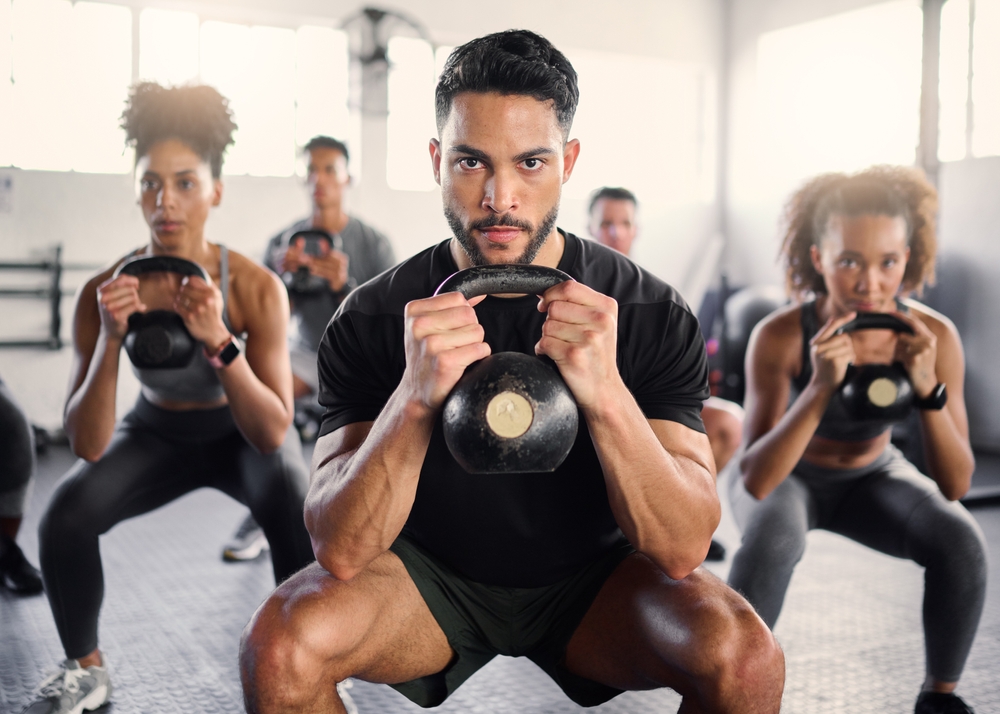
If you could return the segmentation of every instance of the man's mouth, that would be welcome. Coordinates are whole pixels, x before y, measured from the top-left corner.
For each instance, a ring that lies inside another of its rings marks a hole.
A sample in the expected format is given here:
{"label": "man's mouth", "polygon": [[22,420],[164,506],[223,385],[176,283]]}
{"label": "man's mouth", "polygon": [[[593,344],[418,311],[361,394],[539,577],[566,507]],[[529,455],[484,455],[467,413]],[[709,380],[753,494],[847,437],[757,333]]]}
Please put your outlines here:
{"label": "man's mouth", "polygon": [[489,241],[493,243],[499,243],[506,244],[511,242],[517,238],[521,231],[521,229],[515,227],[497,226],[482,228],[478,230]]}
{"label": "man's mouth", "polygon": [[179,230],[182,224],[178,221],[170,220],[159,220],[154,224],[158,232],[170,233]]}

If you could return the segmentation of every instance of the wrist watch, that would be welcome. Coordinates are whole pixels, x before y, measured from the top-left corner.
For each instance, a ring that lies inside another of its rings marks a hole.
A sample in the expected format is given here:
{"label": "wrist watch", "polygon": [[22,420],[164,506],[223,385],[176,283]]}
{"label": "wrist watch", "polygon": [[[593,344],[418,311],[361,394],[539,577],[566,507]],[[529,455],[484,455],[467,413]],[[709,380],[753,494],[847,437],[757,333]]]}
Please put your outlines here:
{"label": "wrist watch", "polygon": [[925,410],[941,410],[947,402],[947,396],[946,385],[943,383],[938,383],[927,397],[923,398],[916,398],[913,403],[918,409]]}
{"label": "wrist watch", "polygon": [[225,368],[234,361],[241,351],[239,344],[230,333],[225,341],[210,353],[207,348],[203,348],[204,354],[211,366],[217,369]]}

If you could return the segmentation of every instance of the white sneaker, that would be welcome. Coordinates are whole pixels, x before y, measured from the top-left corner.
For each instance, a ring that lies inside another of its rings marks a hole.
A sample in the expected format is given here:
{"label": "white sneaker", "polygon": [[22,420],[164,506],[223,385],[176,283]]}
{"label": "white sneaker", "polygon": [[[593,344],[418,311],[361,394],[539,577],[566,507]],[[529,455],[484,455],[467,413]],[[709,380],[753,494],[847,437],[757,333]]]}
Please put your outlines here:
{"label": "white sneaker", "polygon": [[252,515],[248,515],[240,525],[231,542],[224,547],[222,556],[225,561],[233,562],[253,560],[260,556],[262,552],[269,550],[269,544],[263,531],[254,519]]}
{"label": "white sneaker", "polygon": [[81,668],[77,660],[68,659],[60,664],[60,670],[46,678],[39,686],[35,694],[35,699],[22,710],[22,714],[80,714],[84,711],[93,711],[109,701],[112,690],[107,665]]}
{"label": "white sneaker", "polygon": [[347,679],[337,684],[337,691],[345,707],[348,714],[359,714],[359,711],[353,699],[347,691],[353,687],[353,683],[351,679]]}

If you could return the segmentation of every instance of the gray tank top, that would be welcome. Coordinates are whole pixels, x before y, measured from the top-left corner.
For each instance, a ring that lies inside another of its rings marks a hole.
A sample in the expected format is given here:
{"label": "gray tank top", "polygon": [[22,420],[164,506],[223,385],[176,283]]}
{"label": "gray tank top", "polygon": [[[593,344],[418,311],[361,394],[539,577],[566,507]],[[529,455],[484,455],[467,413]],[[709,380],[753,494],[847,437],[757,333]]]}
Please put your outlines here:
{"label": "gray tank top", "polygon": [[[197,349],[191,361],[186,367],[173,369],[140,369],[132,365],[132,369],[142,386],[143,394],[152,401],[185,401],[211,403],[219,401],[224,395],[224,390],[215,370],[204,355],[202,349]],[[223,298],[223,322],[232,333],[233,331],[228,318],[228,297],[229,281],[228,248],[220,244],[220,286]]]}

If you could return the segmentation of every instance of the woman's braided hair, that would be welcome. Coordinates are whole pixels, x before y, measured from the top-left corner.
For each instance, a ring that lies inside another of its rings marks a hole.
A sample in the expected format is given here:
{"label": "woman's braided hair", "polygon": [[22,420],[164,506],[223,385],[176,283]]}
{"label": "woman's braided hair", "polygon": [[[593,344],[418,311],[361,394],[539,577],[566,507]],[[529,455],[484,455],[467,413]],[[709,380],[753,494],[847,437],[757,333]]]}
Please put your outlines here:
{"label": "woman's braided hair", "polygon": [[786,289],[793,298],[801,301],[814,294],[827,293],[823,276],[815,271],[809,249],[819,245],[831,215],[853,217],[864,215],[882,215],[904,218],[907,228],[907,243],[910,253],[902,283],[902,290],[921,294],[924,285],[933,284],[936,249],[935,220],[938,204],[936,191],[919,169],[899,166],[875,166],[855,174],[831,173],[818,176],[810,180],[793,195],[786,205],[783,222],[785,227],[780,255],[785,267]]}
{"label": "woman's braided hair", "polygon": [[126,143],[135,147],[136,160],[145,155],[153,144],[168,139],[179,139],[211,165],[213,178],[220,178],[224,152],[233,141],[233,134],[237,127],[233,120],[228,100],[212,87],[204,85],[191,85],[172,87],[164,87],[154,82],[139,82],[131,88],[126,106],[121,116],[121,127],[126,131]]}

